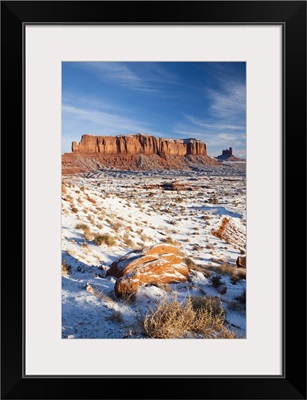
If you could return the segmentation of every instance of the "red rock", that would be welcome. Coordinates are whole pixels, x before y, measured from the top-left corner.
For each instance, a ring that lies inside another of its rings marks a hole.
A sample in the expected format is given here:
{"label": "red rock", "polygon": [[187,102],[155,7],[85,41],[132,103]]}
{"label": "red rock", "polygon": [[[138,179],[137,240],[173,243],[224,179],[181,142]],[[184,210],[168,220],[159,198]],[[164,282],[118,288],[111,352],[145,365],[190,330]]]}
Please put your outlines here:
{"label": "red rock", "polygon": [[216,229],[212,229],[212,234],[220,239],[237,247],[237,248],[244,249],[246,245],[246,230],[245,226],[236,225],[232,218],[226,218],[226,217],[222,219],[220,226]]}
{"label": "red rock", "polygon": [[171,155],[176,155],[183,156],[188,154],[193,155],[207,155],[206,144],[196,139],[165,139],[143,134],[137,134],[133,135],[111,136],[101,136],[83,135],[79,143],[73,142],[72,145],[72,152],[85,153],[100,153],[106,155],[114,155],[118,154],[123,155],[128,154],[126,155],[146,154],[144,155],[156,154],[160,156]]}
{"label": "red rock", "polygon": [[189,276],[189,271],[187,266],[175,247],[167,244],[160,244],[138,251],[133,251],[122,257],[111,265],[107,275],[116,277],[117,281],[115,287],[115,293],[117,297],[126,297],[136,293],[139,285],[154,284],[158,284],[179,283],[187,280]]}
{"label": "red rock", "polygon": [[246,256],[239,256],[236,261],[237,268],[238,267],[247,269],[246,268]]}
{"label": "red rock", "polygon": [[72,153],[65,153],[62,157],[62,171],[63,175],[78,174],[91,171],[95,171],[100,169],[111,168],[122,170],[163,170],[167,169],[178,170],[186,170],[192,167],[211,164],[217,165],[220,163],[207,155],[206,144],[199,140],[195,139],[165,139],[143,134],[137,134],[133,135],[111,136],[101,136],[83,135],[79,143],[75,142],[72,143]]}

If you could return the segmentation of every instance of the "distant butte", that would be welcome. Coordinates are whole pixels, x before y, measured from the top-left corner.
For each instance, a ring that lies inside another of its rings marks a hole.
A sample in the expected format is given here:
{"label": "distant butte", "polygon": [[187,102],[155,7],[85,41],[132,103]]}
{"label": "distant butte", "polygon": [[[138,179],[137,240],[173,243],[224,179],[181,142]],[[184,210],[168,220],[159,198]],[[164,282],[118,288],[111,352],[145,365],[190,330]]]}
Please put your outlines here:
{"label": "distant butte", "polygon": [[165,139],[146,134],[137,133],[135,134],[112,136],[103,136],[83,135],[79,143],[74,141],[72,144],[72,153],[65,153],[62,157],[62,174],[73,174],[105,169],[131,170],[136,171],[174,169],[189,169],[193,167],[198,167],[202,165],[219,164],[213,157],[208,156],[206,144],[199,140],[193,138],[183,139]]}
{"label": "distant butte", "polygon": [[233,154],[233,150],[232,147],[229,147],[229,149],[222,150],[222,154],[216,157],[217,160],[221,162],[222,161],[243,161],[243,160],[237,157]]}

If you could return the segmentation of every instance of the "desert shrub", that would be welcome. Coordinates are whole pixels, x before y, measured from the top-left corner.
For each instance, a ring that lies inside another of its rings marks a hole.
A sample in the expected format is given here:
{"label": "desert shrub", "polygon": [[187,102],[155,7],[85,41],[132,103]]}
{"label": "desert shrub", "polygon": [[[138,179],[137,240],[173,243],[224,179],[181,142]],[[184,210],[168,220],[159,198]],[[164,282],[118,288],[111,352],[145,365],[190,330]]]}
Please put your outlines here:
{"label": "desert shrub", "polygon": [[128,233],[125,233],[123,237],[123,240],[126,246],[133,248],[134,247],[134,243],[131,239]]}
{"label": "desert shrub", "polygon": [[222,284],[221,280],[221,276],[219,275],[215,275],[211,277],[212,286],[215,288],[217,288]]}
{"label": "desert shrub", "polygon": [[201,309],[206,310],[208,310],[214,315],[225,313],[225,311],[219,298],[217,297],[196,296],[192,296],[190,297],[192,305],[194,311],[197,311]]}
{"label": "desert shrub", "polygon": [[92,223],[93,223],[93,216],[92,215],[88,215],[87,218],[88,221]]}
{"label": "desert shrub", "polygon": [[84,230],[84,235],[85,239],[89,241],[93,240],[94,236],[94,234],[89,230],[91,229],[88,229]]}
{"label": "desert shrub", "polygon": [[61,271],[62,269],[62,274],[63,276],[67,276],[71,271],[71,267],[66,261],[62,261],[62,266]]}
{"label": "desert shrub", "polygon": [[189,270],[200,271],[202,271],[201,267],[196,264],[191,258],[187,257],[185,257],[183,261],[184,261],[184,262],[187,266]]}
{"label": "desert shrub", "polygon": [[[246,279],[246,269],[241,268],[237,268],[237,267],[228,263],[225,263],[214,267],[213,266],[209,266],[207,267],[210,271],[215,272],[222,275],[226,275],[230,277],[233,284],[234,283],[235,283],[239,281],[239,280]],[[213,262],[217,262],[219,260],[212,259]]]}
{"label": "desert shrub", "polygon": [[118,222],[116,222],[110,221],[109,223],[112,228],[115,232],[118,232],[119,229],[122,228],[122,223]]}
{"label": "desert shrub", "polygon": [[107,233],[105,234],[96,234],[94,237],[94,243],[99,246],[99,245],[104,244],[109,245],[107,246],[112,246],[114,245],[116,240],[115,239],[114,237]]}
{"label": "desert shrub", "polygon": [[174,338],[185,335],[190,328],[195,317],[195,314],[190,303],[187,304],[179,303],[176,296],[175,296],[172,302],[162,301],[158,306],[151,314],[147,315],[144,321],[144,326],[146,334],[150,337],[155,338]]}
{"label": "desert shrub", "polygon": [[107,303],[115,303],[115,300],[109,296],[102,292],[96,287],[93,286],[89,284],[86,287],[87,292],[91,293],[92,294],[96,297]]}
{"label": "desert shrub", "polygon": [[107,317],[107,319],[112,321],[113,322],[123,322],[123,317],[121,312],[119,311],[113,310],[110,316]]}
{"label": "desert shrub", "polygon": [[141,241],[145,242],[148,238],[143,232],[140,236]]}
{"label": "desert shrub", "polygon": [[239,296],[235,298],[236,300],[240,302],[240,303],[245,305],[246,303],[246,290],[244,290],[244,292]]}
{"label": "desert shrub", "polygon": [[178,245],[179,243],[171,238],[172,237],[168,236],[164,239],[163,238],[163,242],[169,244],[174,245]]}
{"label": "desert shrub", "polygon": [[211,276],[211,272],[208,270],[205,269],[202,271],[204,275],[206,278],[210,278]]}
{"label": "desert shrub", "polygon": [[88,225],[87,225],[83,223],[78,223],[75,227],[76,229],[80,229],[84,231],[89,229]]}
{"label": "desert shrub", "polygon": [[218,204],[218,200],[216,196],[212,196],[214,197],[209,198],[208,203],[213,204]]}
{"label": "desert shrub", "polygon": [[229,330],[226,325],[224,311],[219,312],[213,311],[212,305],[207,308],[201,307],[194,310],[191,298],[188,298],[185,302],[179,303],[176,293],[171,301],[163,300],[152,312],[145,316],[143,323],[145,333],[152,338],[162,338],[162,339],[183,337],[189,332],[201,333],[205,338],[236,338],[236,333]]}
{"label": "desert shrub", "polygon": [[203,334],[207,338],[235,338],[237,337],[236,333],[229,330],[225,325],[225,318],[224,313],[213,314],[209,309],[201,309],[196,312],[196,317],[193,324],[193,331]]}

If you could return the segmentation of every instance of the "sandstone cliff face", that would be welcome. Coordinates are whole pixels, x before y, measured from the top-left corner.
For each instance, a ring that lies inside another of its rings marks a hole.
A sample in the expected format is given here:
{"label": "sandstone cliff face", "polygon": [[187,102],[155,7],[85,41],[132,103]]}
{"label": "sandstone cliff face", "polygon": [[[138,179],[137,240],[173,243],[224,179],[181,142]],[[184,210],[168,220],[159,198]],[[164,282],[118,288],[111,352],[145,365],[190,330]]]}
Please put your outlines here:
{"label": "sandstone cliff face", "polygon": [[217,160],[207,155],[206,144],[200,140],[192,139],[165,139],[143,134],[137,134],[133,135],[113,136],[101,136],[83,135],[79,143],[72,142],[72,153],[65,153],[62,157],[62,175],[68,175],[77,174],[104,169],[113,169],[133,171],[166,170],[166,169],[177,170],[187,170],[205,165],[220,164]]}
{"label": "sandstone cliff face", "polygon": [[149,155],[156,154],[162,157],[169,155],[183,156],[188,155],[207,155],[206,144],[196,139],[185,139],[181,140],[177,139],[165,139],[143,134],[134,134],[136,135],[113,136],[101,136],[83,135],[79,144],[75,142],[72,143],[72,153],[82,153],[86,154],[91,153],[98,153],[102,155],[135,155],[140,154]]}

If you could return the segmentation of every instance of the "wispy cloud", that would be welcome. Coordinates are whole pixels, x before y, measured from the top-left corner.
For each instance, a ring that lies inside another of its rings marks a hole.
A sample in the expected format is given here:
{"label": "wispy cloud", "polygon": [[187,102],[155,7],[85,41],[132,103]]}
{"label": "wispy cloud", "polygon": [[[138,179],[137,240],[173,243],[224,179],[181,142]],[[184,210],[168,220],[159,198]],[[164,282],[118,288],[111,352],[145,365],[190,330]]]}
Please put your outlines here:
{"label": "wispy cloud", "polygon": [[210,89],[208,92],[208,98],[211,103],[209,110],[210,110],[212,114],[219,117],[235,119],[238,117],[244,117],[246,109],[246,92],[245,85],[238,83],[232,83],[225,85],[224,90],[220,91]]}
{"label": "wispy cloud", "polygon": [[95,131],[97,131],[97,128],[107,132],[110,134],[114,134],[120,132],[133,132],[146,131],[147,128],[142,121],[134,120],[119,114],[114,113],[83,108],[78,107],[69,105],[63,105],[62,110],[64,120],[66,116],[68,116],[87,125],[88,127],[95,125]]}
{"label": "wispy cloud", "polygon": [[223,130],[240,131],[244,131],[245,133],[245,123],[240,121],[235,122],[231,123],[223,122],[219,122],[219,120],[214,119],[210,118],[206,118],[206,120],[201,120],[190,115],[186,114],[184,114],[185,118],[194,125],[199,126],[197,127],[204,128],[207,132],[211,132],[214,133]]}
{"label": "wispy cloud", "polygon": [[138,63],[100,62],[89,62],[87,63],[82,63],[82,67],[94,73],[99,76],[99,78],[105,82],[110,82],[115,85],[139,91],[151,93],[152,94],[157,93],[167,95],[166,90],[171,85],[182,85],[179,78],[177,77],[158,63],[141,63],[141,68],[138,67]]}

